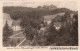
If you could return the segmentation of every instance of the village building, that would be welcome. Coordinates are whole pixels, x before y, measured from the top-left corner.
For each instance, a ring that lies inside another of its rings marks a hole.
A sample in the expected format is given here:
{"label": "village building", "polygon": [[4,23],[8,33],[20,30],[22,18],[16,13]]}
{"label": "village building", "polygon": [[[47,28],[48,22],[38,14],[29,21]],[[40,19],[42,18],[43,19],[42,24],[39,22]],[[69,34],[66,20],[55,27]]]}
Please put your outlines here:
{"label": "village building", "polygon": [[7,13],[3,13],[3,21],[4,19],[3,24],[3,28],[5,26],[6,22],[6,20],[9,26],[9,28],[10,26],[13,31],[17,31],[21,30],[21,28],[20,24],[21,20],[14,20],[9,16],[11,15]]}
{"label": "village building", "polygon": [[65,14],[63,13],[57,13],[59,14],[51,15],[44,16],[44,23],[47,23],[48,26],[51,22],[53,18],[54,19],[57,15],[61,16]]}
{"label": "village building", "polygon": [[57,15],[53,20],[53,25],[57,31],[58,30],[59,30],[62,25],[63,22],[61,18],[63,17],[59,15]]}
{"label": "village building", "polygon": [[20,24],[21,20],[16,20],[12,22],[12,27],[14,31],[18,31],[22,29],[21,28]]}
{"label": "village building", "polygon": [[58,14],[46,16],[44,16],[44,25],[46,22],[48,28],[50,24],[53,19],[54,19],[54,26],[57,30],[60,29],[60,28],[62,24],[61,25],[62,21],[61,23],[62,20],[59,18],[65,14],[63,13],[58,13]]}

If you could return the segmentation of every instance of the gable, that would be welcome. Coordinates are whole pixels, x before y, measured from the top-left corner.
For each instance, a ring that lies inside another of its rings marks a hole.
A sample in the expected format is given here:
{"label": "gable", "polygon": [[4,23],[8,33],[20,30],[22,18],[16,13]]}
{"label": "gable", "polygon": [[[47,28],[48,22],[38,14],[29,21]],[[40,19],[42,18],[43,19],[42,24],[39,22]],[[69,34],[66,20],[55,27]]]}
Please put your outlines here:
{"label": "gable", "polygon": [[50,21],[56,17],[57,15],[61,16],[65,14],[63,13],[57,13],[59,14],[50,15],[44,16],[44,22],[49,21]]}

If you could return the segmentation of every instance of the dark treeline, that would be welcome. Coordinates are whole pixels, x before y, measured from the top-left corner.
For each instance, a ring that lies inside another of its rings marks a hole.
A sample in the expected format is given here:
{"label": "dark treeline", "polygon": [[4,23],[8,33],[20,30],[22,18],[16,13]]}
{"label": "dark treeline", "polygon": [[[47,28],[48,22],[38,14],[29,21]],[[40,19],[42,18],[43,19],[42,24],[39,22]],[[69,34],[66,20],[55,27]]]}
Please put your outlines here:
{"label": "dark treeline", "polygon": [[22,13],[26,12],[26,14],[29,12],[37,10],[35,11],[37,11],[42,15],[44,16],[45,15],[55,14],[60,13],[64,13],[68,11],[72,13],[73,12],[75,12],[71,10],[66,8],[62,8],[52,7],[54,9],[50,9],[46,8],[48,6],[42,7],[33,8],[29,7],[17,7],[19,6],[15,7],[11,7],[5,6],[7,7],[3,7],[3,12],[11,14],[16,12],[17,13],[18,12],[22,14]]}
{"label": "dark treeline", "polygon": [[9,42],[10,38],[9,37],[13,35],[13,30],[12,30],[10,26],[9,28],[7,21],[6,22],[6,23],[3,29],[3,45],[5,46],[9,46]]}

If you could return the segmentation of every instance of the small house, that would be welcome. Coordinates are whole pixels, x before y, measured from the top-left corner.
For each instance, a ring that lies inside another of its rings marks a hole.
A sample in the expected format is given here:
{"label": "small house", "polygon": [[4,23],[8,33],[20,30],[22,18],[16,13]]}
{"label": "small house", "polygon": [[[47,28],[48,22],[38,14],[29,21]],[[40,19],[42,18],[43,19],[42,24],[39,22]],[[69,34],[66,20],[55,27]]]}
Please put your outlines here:
{"label": "small house", "polygon": [[61,16],[65,14],[63,13],[59,13],[57,14],[44,16],[44,23],[47,23],[48,26],[54,18],[58,15]]}
{"label": "small house", "polygon": [[21,28],[20,24],[21,20],[14,20],[12,24],[12,28],[14,31],[18,31],[22,29]]}

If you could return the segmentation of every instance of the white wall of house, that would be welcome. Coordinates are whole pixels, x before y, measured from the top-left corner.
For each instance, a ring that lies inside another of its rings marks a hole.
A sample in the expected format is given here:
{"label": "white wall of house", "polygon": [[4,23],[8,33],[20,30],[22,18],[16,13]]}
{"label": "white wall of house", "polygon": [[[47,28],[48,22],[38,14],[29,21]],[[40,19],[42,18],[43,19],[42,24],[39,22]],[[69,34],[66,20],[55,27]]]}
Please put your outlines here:
{"label": "white wall of house", "polygon": [[47,21],[43,21],[46,22],[47,22],[47,24],[48,26],[51,22],[51,20]]}
{"label": "white wall of house", "polygon": [[19,26],[12,26],[13,31],[17,31],[21,30],[21,27]]}
{"label": "white wall of house", "polygon": [[62,24],[59,22],[55,22],[54,25],[55,29],[58,30],[60,29]]}

